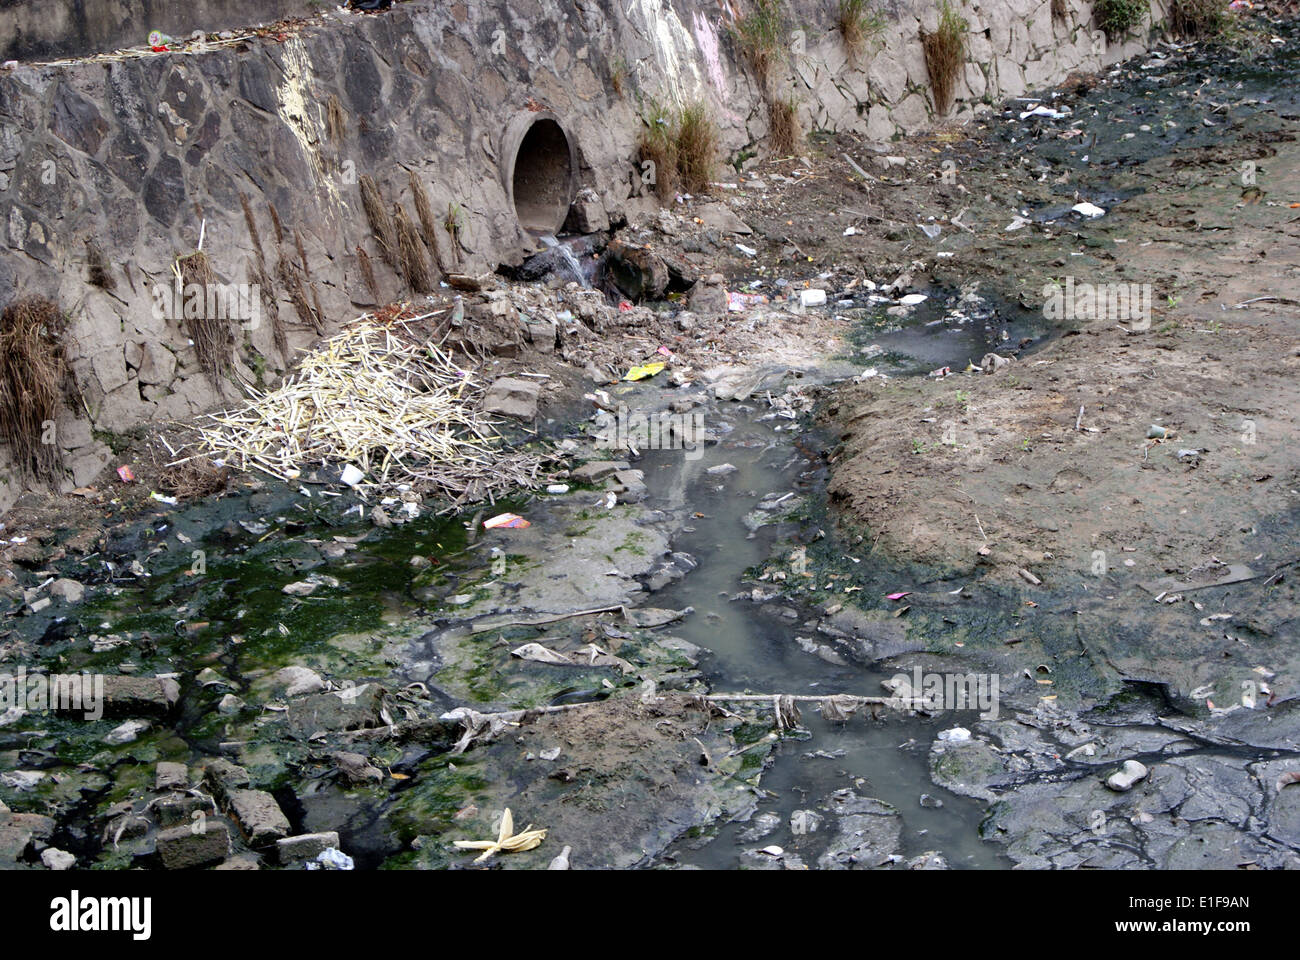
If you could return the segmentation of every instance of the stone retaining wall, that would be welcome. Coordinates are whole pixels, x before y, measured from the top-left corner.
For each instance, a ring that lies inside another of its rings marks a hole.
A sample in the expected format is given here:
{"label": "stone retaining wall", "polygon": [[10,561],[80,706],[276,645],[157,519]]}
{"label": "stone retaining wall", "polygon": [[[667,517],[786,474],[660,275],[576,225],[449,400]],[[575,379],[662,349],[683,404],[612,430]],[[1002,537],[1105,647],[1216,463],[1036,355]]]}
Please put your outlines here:
{"label": "stone retaining wall", "polygon": [[[0,304],[21,293],[50,295],[71,315],[67,348],[87,409],[65,412],[56,432],[70,470],[65,487],[87,484],[109,461],[110,449],[94,435],[183,418],[237,398],[233,384],[221,396],[202,373],[182,323],[156,315],[154,287],[173,283],[173,259],[202,245],[223,283],[257,283],[256,255],[240,203],[247,198],[268,272],[306,257],[303,291],[319,302],[327,332],[374,304],[358,265],[358,247],[368,252],[384,299],[406,294],[403,283],[382,262],[362,210],[358,180],[371,175],[386,200],[415,217],[408,171],[418,176],[440,220],[453,203],[463,211],[462,244],[450,266],[468,273],[518,261],[538,243],[519,227],[506,178],[521,116],[545,111],[563,123],[578,163],[575,186],[591,189],[612,217],[629,216],[652,201],[635,194],[641,95],[664,99],[704,97],[717,117],[728,156],[763,148],[768,114],[756,84],[735,53],[726,0],[511,0],[468,4],[414,0],[382,15],[328,14],[287,38],[210,49],[54,66],[23,66],[0,77]],[[836,28],[835,2],[800,2],[790,8],[791,53],[772,75],[772,90],[795,97],[804,129],[850,130],[879,141],[919,130],[935,121],[918,30],[936,25],[936,7],[927,0],[902,0],[885,8],[886,28],[876,44],[850,62]],[[960,122],[985,104],[1127,57],[1144,48],[1146,29],[1122,46],[1108,45],[1091,29],[1084,0],[1069,0],[1069,21],[1053,24],[1047,0],[980,0],[961,9],[970,26],[970,59],[951,114]],[[239,329],[236,373],[252,383],[271,383],[287,368],[266,318]],[[317,336],[298,316],[283,283],[274,282],[278,310],[288,325],[290,354]],[[90,283],[87,239],[102,247],[114,281],[111,292]],[[0,510],[19,493],[0,446]],[[340,106],[345,127],[332,138],[328,118],[331,98]]]}

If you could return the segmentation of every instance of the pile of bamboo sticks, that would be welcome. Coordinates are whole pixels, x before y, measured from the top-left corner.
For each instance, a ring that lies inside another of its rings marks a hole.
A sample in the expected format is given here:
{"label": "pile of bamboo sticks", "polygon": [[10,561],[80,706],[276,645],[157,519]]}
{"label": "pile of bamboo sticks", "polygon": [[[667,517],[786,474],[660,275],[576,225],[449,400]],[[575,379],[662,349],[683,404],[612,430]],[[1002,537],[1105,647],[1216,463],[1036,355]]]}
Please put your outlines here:
{"label": "pile of bamboo sticks", "polygon": [[424,341],[399,322],[388,326],[366,317],[303,356],[297,371],[275,390],[263,393],[249,386],[250,401],[239,410],[209,416],[210,424],[199,425],[201,452],[236,469],[259,471],[286,482],[299,479],[303,470],[326,465],[354,465],[366,475],[358,490],[393,496],[404,488],[451,499],[455,506],[495,498],[511,488],[532,488],[538,483],[539,458],[532,454],[503,448],[492,421],[478,411],[483,384],[434,343]]}

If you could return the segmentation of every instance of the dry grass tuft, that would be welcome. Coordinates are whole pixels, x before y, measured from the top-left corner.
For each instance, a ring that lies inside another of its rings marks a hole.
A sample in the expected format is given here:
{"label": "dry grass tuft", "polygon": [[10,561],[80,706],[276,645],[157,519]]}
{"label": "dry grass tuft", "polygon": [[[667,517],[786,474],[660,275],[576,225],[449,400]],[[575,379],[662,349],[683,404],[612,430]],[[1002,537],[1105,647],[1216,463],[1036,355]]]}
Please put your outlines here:
{"label": "dry grass tuft", "polygon": [[52,427],[57,418],[67,367],[61,340],[64,324],[64,317],[52,301],[37,297],[29,297],[11,302],[0,315],[0,438],[9,443],[17,469],[23,477],[57,483],[63,472],[62,454]]}
{"label": "dry grass tuft", "polygon": [[94,239],[86,239],[89,279],[91,283],[107,291],[113,291],[116,287],[116,282],[108,266],[102,249]]}
{"label": "dry grass tuft", "polygon": [[269,211],[273,224],[277,244],[282,244],[284,239],[284,234],[282,224],[276,207],[274,203],[268,203]]}
{"label": "dry grass tuft", "polygon": [[947,1],[942,1],[938,29],[932,34],[922,33],[921,37],[927,68],[931,81],[936,112],[940,114],[946,114],[952,103],[955,85],[965,63],[967,22],[961,18]]}
{"label": "dry grass tuft", "polygon": [[1169,13],[1169,24],[1174,33],[1185,39],[1201,39],[1216,36],[1223,32],[1227,23],[1228,16],[1219,0],[1173,0]]}
{"label": "dry grass tuft", "polygon": [[394,223],[383,201],[382,196],[374,180],[368,175],[362,175],[359,179],[359,183],[363,207],[372,232],[377,241],[382,259],[394,269],[398,269],[398,243]]}
{"label": "dry grass tuft", "polygon": [[307,299],[306,291],[300,271],[295,264],[282,256],[277,269],[278,276],[301,323],[305,326],[309,326],[318,333],[323,333],[318,319],[313,312]]}
{"label": "dry grass tuft", "polygon": [[165,467],[160,473],[160,483],[166,492],[183,500],[202,499],[225,491],[232,473],[229,467],[217,468],[207,457],[196,457],[177,464]]}
{"label": "dry grass tuft", "polygon": [[[646,127],[642,132],[639,143],[640,174],[643,178],[648,175],[652,178],[650,182],[661,202],[670,202],[675,195],[677,187],[677,143],[675,118],[669,109],[650,101],[644,119]],[[653,165],[647,169],[646,163]]]}
{"label": "dry grass tuft", "polygon": [[802,140],[802,132],[799,127],[797,113],[797,103],[791,94],[787,98],[770,101],[768,105],[769,113],[769,132],[770,148],[776,156],[788,156],[794,153]]}
{"label": "dry grass tuft", "polygon": [[702,101],[696,101],[684,107],[680,113],[677,135],[677,170],[686,189],[692,192],[702,192],[707,190],[713,178],[718,148],[718,132],[706,104]]}
{"label": "dry grass tuft", "polygon": [[402,274],[411,288],[416,293],[429,293],[432,288],[425,255],[425,247],[420,235],[413,223],[400,205],[394,204],[394,219],[398,236],[399,258]]}
{"label": "dry grass tuft", "polygon": [[737,18],[733,27],[733,35],[743,56],[753,71],[761,89],[766,90],[773,65],[781,60],[784,55],[786,37],[784,0],[754,0],[753,9]]}
{"label": "dry grass tuft", "polygon": [[1066,0],[1051,0],[1050,10],[1053,21],[1064,23],[1068,21],[1068,10]]}
{"label": "dry grass tuft", "polygon": [[445,273],[447,269],[437,234],[437,224],[426,192],[417,174],[413,171],[408,171],[411,189],[423,239],[433,258],[434,264],[439,271]]}
{"label": "dry grass tuft", "polygon": [[196,284],[203,293],[204,302],[198,311],[184,310],[184,321],[189,337],[193,341],[200,364],[207,374],[211,383],[220,391],[224,391],[223,382],[232,370],[233,362],[234,337],[229,319],[219,316],[208,316],[207,293],[219,282],[206,254],[200,251],[177,260],[176,264],[183,290],[188,293]]}
{"label": "dry grass tuft", "polygon": [[241,193],[240,200],[249,234],[259,267],[264,267],[264,260],[260,236],[247,196]]}
{"label": "dry grass tuft", "polygon": [[878,35],[884,30],[885,24],[883,17],[871,8],[872,0],[839,0],[838,24],[842,39],[850,57],[856,57],[866,45],[869,40]]}
{"label": "dry grass tuft", "polygon": [[383,300],[380,294],[372,262],[370,258],[363,248],[357,245],[356,250],[359,270],[376,304],[382,304]]}
{"label": "dry grass tuft", "polygon": [[346,117],[337,95],[331,94],[327,105],[326,118],[326,125],[327,135],[330,141],[336,143],[341,142],[346,134]]}

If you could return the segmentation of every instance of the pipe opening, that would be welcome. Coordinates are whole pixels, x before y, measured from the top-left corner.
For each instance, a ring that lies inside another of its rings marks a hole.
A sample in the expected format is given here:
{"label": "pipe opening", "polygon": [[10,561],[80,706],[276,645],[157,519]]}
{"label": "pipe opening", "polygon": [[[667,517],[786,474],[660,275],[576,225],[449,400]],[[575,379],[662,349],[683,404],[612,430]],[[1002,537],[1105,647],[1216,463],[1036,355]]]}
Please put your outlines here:
{"label": "pipe opening", "polygon": [[574,176],[572,151],[568,138],[558,122],[553,119],[542,117],[533,122],[520,142],[513,164],[512,191],[515,211],[522,228],[538,235],[555,235],[562,228],[572,201]]}

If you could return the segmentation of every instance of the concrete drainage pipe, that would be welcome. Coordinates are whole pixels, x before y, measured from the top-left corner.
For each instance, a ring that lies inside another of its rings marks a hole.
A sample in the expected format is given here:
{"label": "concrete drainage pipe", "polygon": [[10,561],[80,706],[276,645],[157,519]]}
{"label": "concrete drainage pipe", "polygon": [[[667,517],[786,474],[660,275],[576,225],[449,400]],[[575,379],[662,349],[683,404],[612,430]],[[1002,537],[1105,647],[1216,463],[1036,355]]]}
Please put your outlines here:
{"label": "concrete drainage pipe", "polygon": [[535,236],[556,235],[562,227],[577,191],[578,169],[576,145],[557,117],[547,111],[526,111],[516,116],[506,127],[501,152],[503,183],[521,227]]}

